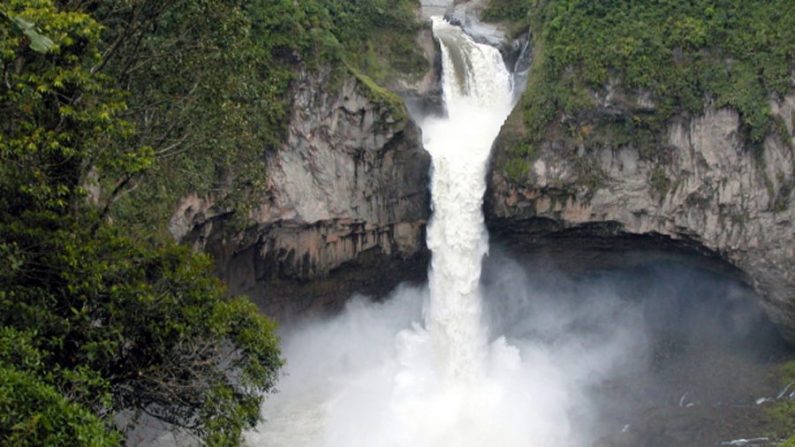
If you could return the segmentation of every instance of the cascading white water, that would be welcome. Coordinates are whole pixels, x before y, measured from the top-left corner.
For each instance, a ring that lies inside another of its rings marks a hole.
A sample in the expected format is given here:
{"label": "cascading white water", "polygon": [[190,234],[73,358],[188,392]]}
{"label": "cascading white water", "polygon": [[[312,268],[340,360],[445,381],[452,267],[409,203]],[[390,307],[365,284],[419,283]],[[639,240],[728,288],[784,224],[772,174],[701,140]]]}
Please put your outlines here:
{"label": "cascading white water", "polygon": [[[476,43],[460,29],[438,18],[433,20],[433,31],[441,46],[443,59],[443,87],[448,116],[426,118],[421,125],[426,149],[432,154],[433,216],[428,229],[427,243],[433,254],[428,288],[398,290],[382,305],[353,300],[341,317],[295,330],[284,342],[288,374],[280,382],[281,392],[270,398],[263,410],[268,421],[246,437],[249,444],[290,447],[462,447],[491,445],[503,447],[560,447],[574,445],[569,428],[570,395],[560,369],[544,347],[513,348],[501,337],[490,343],[481,313],[483,305],[480,288],[481,263],[489,245],[481,207],[486,185],[485,176],[491,146],[512,106],[511,78],[497,49]],[[415,322],[422,316],[424,325]]]}
{"label": "cascading white water", "polygon": [[[443,52],[443,85],[448,117],[427,119],[421,124],[427,148],[432,155],[433,217],[428,229],[428,243],[433,255],[428,287],[400,287],[383,303],[353,296],[343,313],[325,321],[311,321],[284,334],[282,349],[288,361],[276,395],[269,395],[262,412],[266,422],[244,436],[249,445],[276,447],[589,447],[605,434],[628,430],[627,420],[638,396],[607,398],[623,388],[615,382],[644,371],[645,359],[651,358],[644,317],[667,307],[653,304],[653,313],[624,299],[601,277],[579,285],[545,265],[544,259],[525,267],[497,255],[488,260],[488,276],[481,282],[481,263],[489,247],[481,207],[490,147],[512,105],[511,80],[496,49],[473,42],[463,31],[437,18],[432,25]],[[627,289],[654,297],[668,294],[672,277],[651,294],[644,279]],[[645,382],[629,380],[632,389]],[[487,313],[491,335],[481,313]],[[704,318],[690,315],[702,327]],[[723,302],[725,293],[716,292]]]}
{"label": "cascading white water", "polygon": [[432,181],[433,217],[429,225],[427,243],[433,254],[429,278],[430,300],[425,317],[426,326],[436,348],[439,364],[449,375],[459,378],[477,376],[482,370],[482,362],[486,352],[486,336],[481,319],[481,299],[479,288],[482,259],[489,247],[482,211],[482,200],[485,190],[485,173],[491,146],[511,108],[512,91],[511,77],[498,50],[490,46],[476,43],[460,29],[439,18],[433,18],[434,34],[440,43],[443,63],[443,90],[448,116],[444,119],[429,119],[423,124],[424,146],[431,153],[433,162]]}

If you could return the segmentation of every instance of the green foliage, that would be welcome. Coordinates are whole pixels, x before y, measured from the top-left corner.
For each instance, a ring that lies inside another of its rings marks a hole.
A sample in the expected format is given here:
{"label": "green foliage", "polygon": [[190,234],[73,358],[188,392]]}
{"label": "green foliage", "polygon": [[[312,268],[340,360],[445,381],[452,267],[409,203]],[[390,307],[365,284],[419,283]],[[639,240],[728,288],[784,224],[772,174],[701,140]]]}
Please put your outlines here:
{"label": "green foliage", "polygon": [[36,375],[17,370],[13,366],[4,365],[0,367],[0,445],[37,447],[42,446],[85,446],[98,447],[120,445],[120,434],[107,431],[102,421],[84,407],[67,399],[52,386],[42,381]]}
{"label": "green foliage", "polygon": [[519,184],[526,180],[532,164],[537,157],[537,152],[536,147],[532,144],[527,143],[518,138],[511,138],[503,135],[498,143],[499,144],[508,148],[510,157],[506,163],[504,169],[508,180],[513,182]]}
{"label": "green foliage", "polygon": [[515,22],[525,20],[526,18],[528,10],[527,0],[491,0],[482,13],[483,20],[490,21],[509,21]]}
{"label": "green foliage", "polygon": [[759,140],[767,129],[767,93],[786,93],[790,85],[790,72],[795,60],[795,4],[785,0],[752,4],[733,0],[667,1],[654,4],[632,3],[626,5],[570,0],[545,2],[531,12],[542,25],[541,35],[549,54],[553,74],[562,75],[567,68],[574,68],[574,74],[592,87],[600,87],[612,77],[618,78],[627,89],[649,89],[664,112],[685,111],[696,113],[703,109],[705,98],[712,98],[718,106],[731,106],[740,111],[753,139]]}
{"label": "green foliage", "polygon": [[126,118],[138,129],[132,138],[120,144],[152,148],[157,160],[144,175],[128,180],[115,174],[99,178],[113,205],[112,216],[133,226],[136,233],[162,240],[170,238],[164,229],[177,200],[190,192],[212,197],[218,210],[234,209],[242,220],[266,188],[265,158],[283,142],[291,105],[290,86],[302,68],[311,72],[326,64],[347,75],[350,67],[376,97],[384,100],[399,115],[403,106],[373,81],[384,82],[396,72],[417,73],[425,62],[413,41],[416,29],[413,0],[373,1],[193,0],[140,0],[136,2],[105,1],[93,14],[105,27],[101,45],[106,58],[102,70],[118,81],[118,87],[128,90]]}
{"label": "green foliage", "polygon": [[62,213],[81,192],[80,184],[90,166],[99,170],[135,170],[136,165],[148,163],[148,152],[135,148],[125,149],[111,155],[99,149],[111,138],[123,138],[131,128],[124,122],[112,118],[126,107],[118,91],[109,88],[107,77],[91,73],[90,65],[100,60],[96,44],[100,31],[99,25],[86,14],[56,10],[51,1],[12,0],[0,6],[4,16],[21,18],[35,25],[54,42],[48,54],[26,50],[27,34],[7,27],[0,28],[0,61],[3,67],[4,82],[0,89],[0,111],[5,119],[1,124],[0,154],[4,161],[0,167],[0,202],[7,210],[33,203],[39,209]]}
{"label": "green foliage", "polygon": [[265,155],[284,139],[290,99],[287,95],[299,60],[315,51],[322,54],[335,45],[326,40],[328,25],[314,2],[297,2],[274,0],[212,0],[208,1],[178,0],[164,3],[158,0],[143,0],[136,2],[107,2],[93,14],[106,27],[102,42],[107,59],[103,69],[129,92],[126,119],[135,124],[137,131],[132,139],[121,143],[153,148],[157,161],[143,177],[120,182],[117,174],[100,179],[103,190],[113,192],[119,183],[132,192],[114,204],[114,217],[134,225],[138,234],[163,235],[163,227],[178,198],[190,192],[218,198],[218,207],[239,209],[245,215],[251,196],[261,193],[266,184]]}
{"label": "green foliage", "polygon": [[[119,445],[120,435],[107,430],[103,421],[84,406],[72,401],[52,386],[48,378],[57,375],[58,371],[45,371],[46,355],[37,348],[37,333],[32,331],[19,331],[13,327],[0,327],[0,445],[38,446],[43,445],[86,446],[102,446]],[[70,371],[72,378],[79,376],[79,371]]]}
{"label": "green foliage", "polygon": [[29,46],[32,50],[43,54],[49,52],[54,46],[54,42],[46,36],[42,35],[40,31],[36,28],[35,24],[17,16],[7,17],[12,21],[13,25],[27,37],[30,42]]}
{"label": "green foliage", "polygon": [[[170,245],[154,249],[120,236],[115,228],[103,226],[93,234],[85,223],[62,217],[54,221],[45,217],[24,226],[11,222],[0,222],[3,244],[14,246],[23,256],[16,273],[4,279],[0,305],[0,325],[20,331],[35,327],[35,341],[46,355],[36,356],[29,343],[17,343],[13,349],[0,349],[3,357],[27,359],[13,364],[29,364],[46,373],[42,379],[97,414],[109,414],[126,409],[140,410],[191,430],[208,439],[223,431],[230,440],[258,420],[261,394],[273,388],[280,361],[272,324],[246,299],[226,299],[220,282],[212,276],[208,258],[191,254],[187,248]],[[224,400],[216,395],[222,389]]]}
{"label": "green foliage", "polygon": [[325,0],[321,2],[328,11],[332,23],[331,27],[335,36],[345,49],[345,59],[377,82],[386,82],[394,78],[396,74],[419,76],[425,72],[427,64],[415,42],[415,35],[419,28],[416,18],[416,9],[420,3],[416,0]]}
{"label": "green foliage", "polygon": [[505,166],[505,171],[508,179],[513,182],[520,183],[525,180],[529,171],[529,163],[525,158],[513,158],[508,161]]}
{"label": "green foliage", "polygon": [[418,74],[423,61],[414,45],[416,1],[264,0],[105,0],[99,1],[7,0],[0,4],[0,177],[0,295],[0,445],[107,445],[121,442],[109,420],[120,411],[151,415],[193,432],[209,445],[237,445],[242,430],[257,423],[262,396],[273,388],[281,361],[272,323],[244,298],[230,299],[213,275],[210,260],[166,241],[161,230],[177,199],[189,192],[215,197],[221,209],[234,208],[244,215],[249,196],[263,192],[267,152],[282,143],[291,107],[288,89],[301,70],[313,71],[327,64],[355,75],[373,98],[405,119],[399,99],[376,83],[387,81],[395,70]]}
{"label": "green foliage", "polygon": [[371,78],[354,67],[349,65],[348,70],[364,87],[369,98],[377,104],[385,107],[393,113],[395,118],[400,121],[404,121],[409,119],[402,101],[396,94],[379,85]]}
{"label": "green foliage", "polygon": [[736,0],[668,0],[657,2],[597,2],[582,0],[492,0],[489,12],[496,19],[526,21],[533,32],[536,54],[527,92],[522,102],[529,138],[534,141],[542,141],[557,118],[580,119],[596,106],[588,91],[602,90],[607,83],[614,82],[627,92],[649,91],[657,108],[644,119],[646,127],[658,134],[666,121],[675,114],[699,114],[708,104],[714,107],[731,107],[740,113],[743,133],[750,145],[759,144],[773,127],[768,104],[769,96],[786,94],[792,87],[791,73],[795,65],[795,5],[792,1],[748,2]]}
{"label": "green foliage", "polygon": [[[795,433],[795,402],[788,400],[780,400],[770,404],[766,405],[764,413],[768,424],[771,428],[770,436],[775,439],[786,439]],[[778,366],[775,375],[780,386],[783,387],[795,382],[795,360],[790,360]],[[790,438],[781,445],[791,445],[794,439]]]}
{"label": "green foliage", "polygon": [[795,360],[792,360],[785,362],[777,368],[779,369],[778,374],[780,377],[780,381],[785,385],[791,382],[795,382]]}
{"label": "green foliage", "polygon": [[772,427],[772,432],[771,434],[774,438],[783,439],[795,433],[795,402],[787,400],[778,401],[769,405],[765,408],[765,414]]}
{"label": "green foliage", "polygon": [[651,173],[650,183],[653,189],[658,195],[660,199],[664,198],[667,194],[671,186],[671,181],[665,173],[664,169],[658,165]]}
{"label": "green foliage", "polygon": [[[52,0],[11,0],[0,5],[3,18],[20,18],[52,43],[45,53],[30,35],[31,27],[0,27],[0,110],[5,118],[0,125],[0,256],[4,268],[0,274],[0,445],[117,445],[121,436],[111,428],[110,418],[122,409],[144,412],[190,430],[207,441],[222,445],[238,444],[241,430],[256,423],[263,394],[272,389],[281,361],[272,324],[244,299],[228,299],[220,282],[213,277],[209,259],[172,244],[156,246],[122,235],[122,230],[103,217],[106,207],[93,207],[86,189],[93,177],[120,180],[118,189],[153,165],[159,153],[140,132],[150,131],[134,121],[119,79],[103,72],[111,47],[100,51],[103,27],[86,12],[57,7]],[[111,1],[97,7],[111,7]]]}

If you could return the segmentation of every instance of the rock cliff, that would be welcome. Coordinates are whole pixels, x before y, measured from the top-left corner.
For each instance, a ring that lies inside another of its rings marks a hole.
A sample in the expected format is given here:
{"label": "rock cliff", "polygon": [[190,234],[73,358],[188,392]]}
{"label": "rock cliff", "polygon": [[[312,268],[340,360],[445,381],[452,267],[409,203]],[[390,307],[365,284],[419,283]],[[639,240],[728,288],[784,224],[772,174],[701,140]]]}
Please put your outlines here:
{"label": "rock cliff", "polygon": [[333,75],[327,71],[303,71],[292,86],[293,108],[286,139],[280,149],[267,154],[267,189],[248,213],[242,225],[232,225],[230,215],[242,211],[217,209],[211,198],[188,196],[181,201],[171,220],[170,230],[177,239],[191,243],[213,255],[221,274],[234,293],[246,293],[278,319],[304,308],[337,305],[340,298],[355,292],[381,294],[403,279],[420,278],[426,273],[427,257],[424,241],[424,227],[429,214],[428,172],[430,159],[422,147],[419,130],[393,95],[372,84],[365,78],[351,74]]}
{"label": "rock cliff", "polygon": [[[770,106],[781,128],[755,147],[745,142],[738,114],[730,109],[709,109],[701,116],[677,118],[671,121],[652,149],[643,144],[605,141],[590,144],[552,135],[538,147],[527,170],[517,176],[506,175],[510,143],[524,132],[520,110],[515,112],[508,120],[495,146],[486,202],[487,221],[493,233],[518,237],[531,244],[549,235],[573,233],[622,238],[644,235],[675,245],[682,245],[719,256],[743,272],[746,281],[758,291],[771,318],[781,326],[790,340],[795,340],[795,203],[793,199],[795,163],[793,121],[795,117],[795,94],[772,101]],[[628,95],[611,86],[601,95],[594,94],[597,106],[591,121],[616,120],[653,109],[654,105],[645,94]],[[592,130],[583,125],[583,133]]]}

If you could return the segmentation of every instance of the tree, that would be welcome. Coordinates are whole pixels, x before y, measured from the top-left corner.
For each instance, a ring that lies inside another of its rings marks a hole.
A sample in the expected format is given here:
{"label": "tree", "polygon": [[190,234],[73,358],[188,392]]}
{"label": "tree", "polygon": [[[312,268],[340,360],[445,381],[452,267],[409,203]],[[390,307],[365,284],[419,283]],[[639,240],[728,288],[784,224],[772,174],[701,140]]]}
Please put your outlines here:
{"label": "tree", "polygon": [[262,396],[272,388],[281,364],[273,324],[244,298],[228,299],[220,282],[212,276],[209,259],[172,243],[155,246],[122,233],[91,200],[98,198],[87,191],[92,176],[113,174],[123,181],[149,168],[155,159],[152,147],[135,139],[136,128],[123,117],[128,105],[116,82],[100,70],[104,59],[99,50],[102,28],[86,11],[58,7],[53,0],[10,0],[0,5],[0,26],[0,114],[5,118],[0,127],[0,260],[6,267],[0,274],[0,414],[0,445],[110,445],[120,440],[109,422],[121,409],[147,413],[187,429],[210,444],[237,445],[242,429],[257,422]]}
{"label": "tree", "polygon": [[30,332],[20,332],[10,327],[2,327],[0,331],[0,441],[5,445],[23,446],[62,445],[75,445],[108,446],[118,445],[120,440],[119,433],[108,432],[102,421],[83,406],[69,400],[50,384],[41,379],[43,364],[43,354],[33,346],[36,333]]}
{"label": "tree", "polygon": [[281,362],[273,325],[244,298],[227,298],[223,287],[213,276],[209,260],[158,235],[177,198],[188,192],[211,195],[220,202],[234,201],[234,209],[245,211],[248,197],[265,184],[264,154],[282,143],[290,108],[289,85],[298,74],[328,64],[335,73],[346,73],[352,65],[370,74],[386,71],[375,50],[416,69],[419,53],[413,42],[415,0],[386,1],[286,0],[4,0],[0,8],[0,188],[0,304],[0,444],[110,445],[120,441],[109,420],[122,410],[151,415],[188,430],[212,445],[236,445],[243,429],[256,423],[263,395],[272,389]]}

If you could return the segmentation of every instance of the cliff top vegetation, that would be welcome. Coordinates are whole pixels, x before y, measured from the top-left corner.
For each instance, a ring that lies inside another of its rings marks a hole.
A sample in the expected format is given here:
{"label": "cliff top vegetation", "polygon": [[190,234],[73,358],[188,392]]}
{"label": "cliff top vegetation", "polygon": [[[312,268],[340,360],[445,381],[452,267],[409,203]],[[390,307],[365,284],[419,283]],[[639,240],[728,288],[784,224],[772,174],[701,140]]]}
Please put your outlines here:
{"label": "cliff top vegetation", "polygon": [[567,121],[570,136],[582,136],[582,128],[597,105],[594,92],[603,92],[608,85],[632,95],[648,94],[654,109],[636,113],[620,123],[605,123],[619,129],[627,143],[646,144],[656,139],[663,125],[674,115],[698,115],[707,107],[736,109],[740,114],[744,136],[751,146],[760,144],[769,133],[780,131],[780,126],[770,114],[769,101],[792,91],[795,65],[795,3],[787,0],[759,1],[719,0],[668,0],[656,2],[626,1],[597,2],[582,0],[493,0],[484,15],[487,19],[512,22],[515,29],[530,30],[535,44],[535,58],[527,91],[521,104],[527,131],[526,141],[515,148],[516,156],[523,157],[533,152],[532,147],[544,139],[553,123]]}

